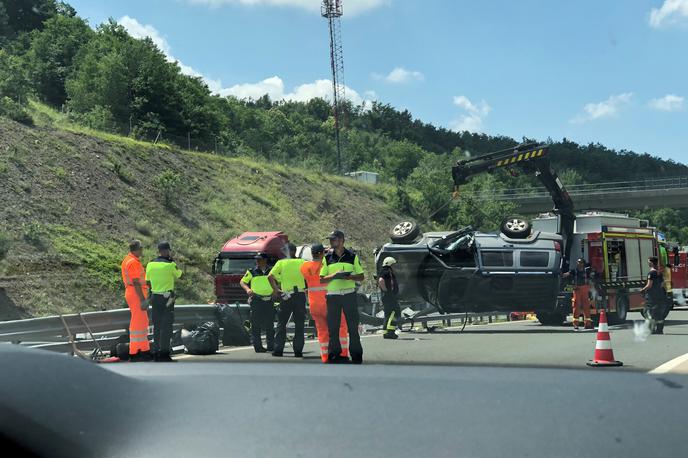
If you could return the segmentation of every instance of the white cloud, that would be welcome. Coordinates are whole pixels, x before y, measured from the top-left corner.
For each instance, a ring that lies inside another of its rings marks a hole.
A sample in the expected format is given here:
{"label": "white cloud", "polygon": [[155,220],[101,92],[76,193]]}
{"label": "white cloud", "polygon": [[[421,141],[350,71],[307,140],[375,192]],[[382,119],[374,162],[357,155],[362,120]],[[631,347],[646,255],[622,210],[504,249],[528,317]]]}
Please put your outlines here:
{"label": "white cloud", "polygon": [[372,74],[373,78],[395,84],[400,84],[409,83],[415,81],[423,81],[425,77],[422,73],[418,71],[408,70],[402,67],[395,67],[390,73],[386,75],[382,75],[377,73]]}
{"label": "white cloud", "polygon": [[622,108],[630,102],[633,96],[633,92],[629,92],[616,95],[612,95],[604,101],[596,103],[587,103],[583,108],[584,113],[578,115],[571,120],[572,123],[582,123],[599,119],[613,117],[617,116],[621,108]]}
{"label": "white cloud", "polygon": [[[314,98],[321,98],[332,101],[332,82],[328,79],[320,79],[310,83],[306,83],[295,87],[292,92],[285,93],[285,86],[283,80],[277,76],[272,76],[256,83],[247,83],[235,85],[229,88],[223,89],[218,93],[224,96],[230,95],[242,99],[257,99],[266,94],[273,100],[289,100],[293,101],[304,102]],[[346,99],[350,100],[354,105],[368,104],[369,100],[361,96],[358,92],[346,86],[344,88]]]}
{"label": "white cloud", "polygon": [[[117,21],[125,28],[132,37],[139,39],[148,37],[156,44],[169,62],[177,62],[183,74],[195,77],[200,77],[208,86],[212,93],[224,96],[232,95],[240,99],[257,99],[266,94],[274,101],[282,100],[305,101],[318,97],[331,101],[332,83],[330,79],[320,79],[310,83],[302,84],[294,88],[293,92],[285,93],[285,86],[283,80],[277,76],[270,77],[256,83],[237,84],[228,88],[223,87],[221,80],[208,78],[191,67],[182,63],[172,55],[170,45],[154,26],[142,24],[135,19],[128,16],[124,16]],[[362,97],[357,91],[345,86],[344,88],[346,98],[356,105],[369,105],[371,97]]]}
{"label": "white cloud", "polygon": [[684,97],[673,94],[667,94],[666,96],[659,98],[652,99],[647,103],[650,107],[657,110],[670,112],[682,110],[684,105]]}
{"label": "white cloud", "polygon": [[478,104],[474,103],[464,95],[460,96],[455,96],[453,100],[454,105],[458,106],[466,111],[466,113],[450,123],[450,128],[455,131],[459,132],[463,131],[476,132],[481,132],[483,128],[483,122],[492,109],[483,99]]}
{"label": "white cloud", "polygon": [[253,99],[255,100],[267,94],[272,100],[278,100],[282,98],[284,94],[284,84],[280,77],[274,76],[273,77],[267,78],[257,83],[252,83],[238,84],[231,87],[222,89],[219,91],[220,95],[225,96],[231,95],[241,99]]}
{"label": "white cloud", "polygon": [[377,94],[374,90],[367,90],[363,93],[366,99],[374,100],[378,99],[378,95]]}
{"label": "white cloud", "polygon": [[649,22],[652,27],[657,28],[680,21],[678,20],[688,18],[688,0],[665,0],[660,8],[653,8],[650,12]]}
{"label": "white cloud", "polygon": [[[188,0],[190,3],[206,5],[213,7],[218,7],[226,5],[265,6],[290,7],[301,9],[312,12],[320,12],[321,1],[317,0]],[[389,4],[391,0],[347,0],[343,2],[343,12],[344,16],[353,15],[385,5]]]}
{"label": "white cloud", "polygon": [[171,48],[169,44],[156,28],[151,25],[146,24],[142,24],[135,19],[126,15],[118,20],[118,23],[123,26],[132,37],[139,39],[149,37],[165,56],[169,62],[177,62],[183,74],[195,77],[202,77],[210,87],[214,85],[216,86],[220,83],[218,81],[206,80],[201,73],[189,66],[184,64],[173,56],[171,52]]}

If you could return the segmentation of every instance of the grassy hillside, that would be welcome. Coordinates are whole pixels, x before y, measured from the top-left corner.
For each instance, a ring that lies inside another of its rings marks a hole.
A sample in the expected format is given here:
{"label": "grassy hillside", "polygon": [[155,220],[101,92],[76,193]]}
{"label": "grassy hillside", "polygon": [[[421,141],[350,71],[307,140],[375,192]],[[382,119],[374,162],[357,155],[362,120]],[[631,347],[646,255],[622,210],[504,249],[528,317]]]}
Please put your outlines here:
{"label": "grassy hillside", "polygon": [[212,278],[209,273],[211,261],[225,240],[247,230],[285,230],[295,243],[309,243],[320,239],[335,227],[348,232],[351,245],[360,250],[364,264],[371,269],[373,247],[386,241],[389,226],[398,218],[386,203],[391,189],[360,184],[344,178],[237,157],[231,158],[185,151],[91,131],[71,125],[57,113],[39,104],[32,108],[38,126],[30,128],[0,116],[0,206],[3,210],[0,219],[0,319],[124,306],[119,267],[129,238],[140,238],[146,246],[145,260],[154,258],[154,246],[160,238],[170,240],[186,273],[181,283],[179,303],[203,303],[213,300]]}

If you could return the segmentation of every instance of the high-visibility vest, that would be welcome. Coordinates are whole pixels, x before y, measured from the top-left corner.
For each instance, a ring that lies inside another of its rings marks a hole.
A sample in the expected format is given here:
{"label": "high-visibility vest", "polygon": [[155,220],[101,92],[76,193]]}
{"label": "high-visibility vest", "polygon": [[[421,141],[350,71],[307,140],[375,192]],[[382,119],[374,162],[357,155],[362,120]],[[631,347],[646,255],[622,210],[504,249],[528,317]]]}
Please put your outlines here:
{"label": "high-visibility vest", "polygon": [[170,259],[159,256],[159,257],[149,262],[146,268],[146,274],[151,286],[152,293],[163,293],[171,291],[174,291],[175,284],[175,280],[182,276],[182,271],[178,269],[176,263]]}
{"label": "high-visibility vest", "polygon": [[[359,260],[358,255],[347,249],[345,249],[344,253],[340,256],[333,251],[327,254],[323,259],[320,276],[327,276],[342,271],[350,272],[353,274],[363,274],[364,272]],[[327,284],[327,292],[334,292],[352,289],[356,287],[355,281],[347,279],[334,279]]]}
{"label": "high-visibility vest", "polygon": [[138,279],[141,286],[144,291],[148,289],[146,282],[146,276],[145,271],[139,259],[130,252],[124,259],[121,265],[121,273],[125,288],[133,288],[134,286],[133,280]]}

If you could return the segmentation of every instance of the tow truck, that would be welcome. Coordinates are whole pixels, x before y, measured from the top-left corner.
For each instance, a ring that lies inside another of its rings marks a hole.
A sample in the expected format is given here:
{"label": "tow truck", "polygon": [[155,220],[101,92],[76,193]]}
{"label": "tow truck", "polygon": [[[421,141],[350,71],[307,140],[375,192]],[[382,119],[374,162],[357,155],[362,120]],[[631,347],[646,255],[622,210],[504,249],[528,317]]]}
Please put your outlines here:
{"label": "tow truck", "polygon": [[469,226],[456,231],[424,234],[419,239],[420,229],[416,223],[408,221],[399,223],[391,232],[392,243],[385,244],[376,254],[377,268],[388,254],[397,258],[396,272],[400,290],[400,302],[410,304],[427,303],[441,313],[476,313],[492,311],[535,311],[542,322],[563,321],[556,306],[560,290],[561,267],[568,266],[575,218],[571,198],[556,174],[549,165],[547,145],[527,144],[457,162],[451,170],[456,192],[471,177],[477,174],[514,166],[535,174],[552,195],[558,228],[548,232],[531,230],[531,223],[524,218],[516,216],[506,218],[501,225],[499,234],[483,233],[474,230]]}
{"label": "tow truck", "polygon": [[[482,234],[469,227],[456,231],[421,235],[418,225],[411,221],[400,222],[391,231],[392,243],[384,245],[377,253],[378,268],[386,255],[398,256],[397,273],[400,286],[400,301],[410,303],[424,300],[440,312],[534,311],[542,325],[561,325],[571,309],[571,290],[561,278],[561,273],[568,270],[573,256],[584,258],[595,273],[595,310],[605,308],[614,322],[624,321],[628,311],[642,309],[643,300],[639,293],[648,270],[646,259],[650,256],[662,257],[658,233],[639,220],[616,214],[583,214],[579,226],[572,199],[549,161],[549,146],[531,143],[459,161],[451,168],[455,193],[460,196],[460,187],[477,174],[516,167],[537,177],[552,197],[553,210],[537,219],[534,224],[520,216],[510,216],[500,224],[500,234]],[[668,261],[660,259],[661,267],[667,271]]]}

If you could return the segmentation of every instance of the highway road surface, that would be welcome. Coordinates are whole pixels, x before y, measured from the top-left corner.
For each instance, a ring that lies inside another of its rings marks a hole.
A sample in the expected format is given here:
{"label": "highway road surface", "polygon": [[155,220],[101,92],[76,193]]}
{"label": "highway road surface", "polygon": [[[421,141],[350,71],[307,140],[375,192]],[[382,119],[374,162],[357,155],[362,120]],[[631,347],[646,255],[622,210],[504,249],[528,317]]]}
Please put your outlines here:
{"label": "highway road surface", "polygon": [[[673,372],[688,373],[688,345],[688,309],[672,311],[668,318],[663,336],[639,336],[634,329],[634,322],[643,320],[639,313],[630,313],[626,324],[610,327],[612,345],[616,359],[624,363],[623,367],[598,369],[589,368],[585,363],[593,357],[596,335],[595,331],[574,331],[569,327],[542,326],[536,321],[523,321],[478,325],[468,325],[463,332],[458,328],[439,329],[432,333],[426,331],[402,332],[398,340],[383,340],[381,334],[364,335],[363,340],[364,364],[416,364],[583,368],[589,370],[614,370],[647,372],[656,370],[660,373]],[[303,358],[295,358],[288,343],[283,358],[273,357],[269,354],[256,354],[251,347],[221,348],[218,354],[207,356],[177,355],[180,364],[192,364],[204,362],[270,362],[320,364],[317,342],[311,340],[306,343]],[[115,364],[108,367],[132,375],[147,372],[149,364]]]}

